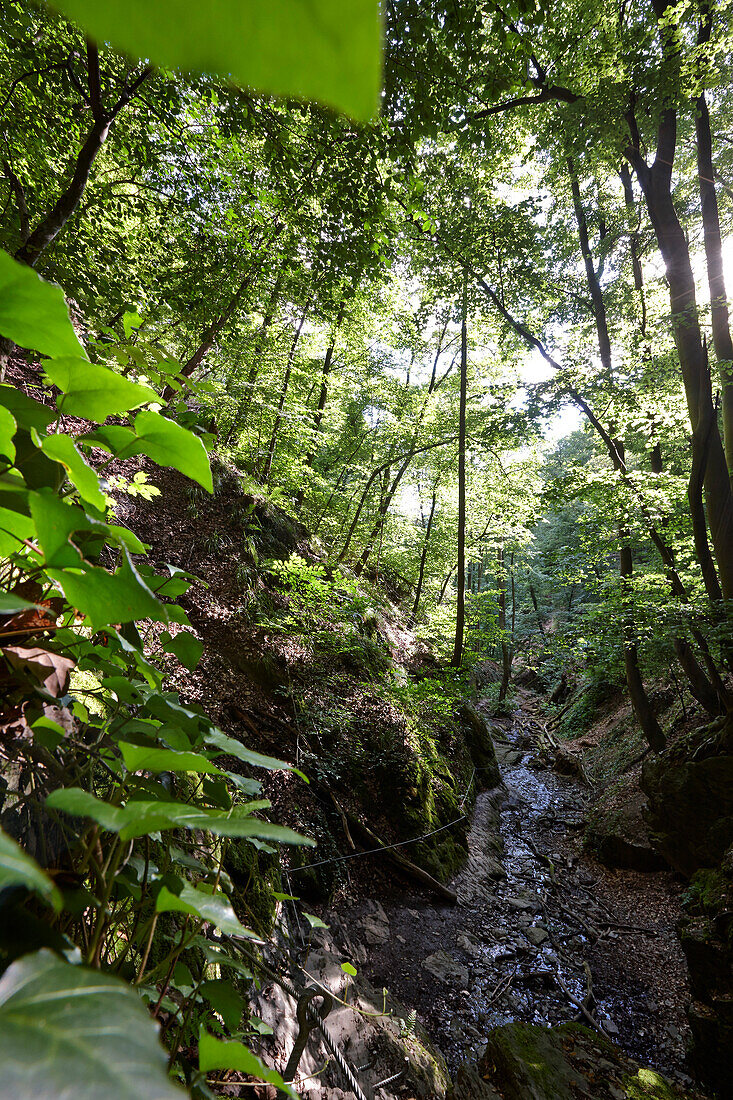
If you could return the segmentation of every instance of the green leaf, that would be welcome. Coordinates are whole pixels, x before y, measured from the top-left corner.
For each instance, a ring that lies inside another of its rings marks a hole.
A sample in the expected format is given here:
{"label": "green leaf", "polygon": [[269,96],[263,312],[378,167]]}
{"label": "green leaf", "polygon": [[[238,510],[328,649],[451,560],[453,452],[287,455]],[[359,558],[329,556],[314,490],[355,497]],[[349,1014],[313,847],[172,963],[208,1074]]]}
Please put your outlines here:
{"label": "green leaf", "polygon": [[16,450],[13,438],[17,429],[17,423],[11,412],[0,404],[0,454],[11,461],[15,458]]}
{"label": "green leaf", "polygon": [[293,771],[304,779],[307,779],[302,773],[289,764],[279,759],[264,755],[252,750],[248,749],[238,741],[227,736],[220,729],[213,729],[205,735],[206,744],[212,745],[227,755],[231,755],[246,763],[271,770],[288,770]]}
{"label": "green leaf", "polygon": [[237,83],[270,93],[320,100],[360,119],[369,119],[376,113],[381,79],[381,32],[378,0],[351,0],[347,9],[337,0],[279,0],[276,6],[263,5],[259,0],[210,0],[204,5],[189,4],[186,0],[158,0],[153,20],[145,0],[110,0],[100,5],[97,0],[55,0],[55,6],[99,41],[109,41],[122,50],[150,60],[161,66],[215,72]]}
{"label": "green leaf", "polygon": [[352,977],[357,977],[357,970],[353,965],[348,962],[341,963],[341,968],[343,972]]}
{"label": "green leaf", "polygon": [[178,828],[206,830],[217,835],[236,837],[260,837],[282,843],[314,846],[315,842],[283,826],[260,820],[236,808],[227,811],[199,809],[189,804],[174,802],[129,801],[123,808],[113,806],[78,788],[63,788],[50,793],[45,803],[49,807],[75,816],[91,818],[109,831],[118,832],[123,841],[155,832]]}
{"label": "green leaf", "polygon": [[42,280],[33,269],[12,259],[7,253],[0,251],[0,335],[7,337],[23,348],[29,348],[48,356],[87,356],[71,324],[63,293],[60,287]]}
{"label": "green leaf", "polygon": [[221,1017],[226,1027],[231,1031],[236,1031],[239,1027],[244,1009],[244,999],[237,991],[232,982],[226,979],[211,979],[202,983],[199,990]]}
{"label": "green leaf", "polygon": [[111,415],[119,415],[149,402],[156,402],[160,399],[153,390],[146,386],[130,381],[108,367],[75,358],[63,358],[44,363],[44,368],[50,379],[62,392],[56,404],[65,413],[101,422]]}
{"label": "green leaf", "polygon": [[94,631],[113,623],[123,623],[149,617],[155,621],[166,621],[167,617],[165,607],[154,595],[141,578],[129,557],[127,551],[122,549],[122,566],[112,575],[101,567],[88,567],[82,572],[49,568],[48,573],[61,587],[68,601],[88,617]]}
{"label": "green leaf", "polygon": [[44,716],[36,720],[32,725],[34,737],[34,742],[40,744],[50,750],[54,751],[67,735],[67,731],[58,723]]}
{"label": "green leaf", "polygon": [[144,445],[144,451],[156,463],[177,469],[206,488],[209,492],[213,492],[213,483],[209,457],[201,439],[180,425],[156,412],[146,410],[137,414],[134,423],[135,432]]}
{"label": "green leaf", "polygon": [[48,489],[43,489],[38,492],[29,494],[29,500],[31,513],[40,546],[48,566],[61,569],[69,567],[80,567],[82,560],[81,551],[71,542],[71,537],[75,532],[89,530],[95,525],[78,506],[63,502],[55,493]]}
{"label": "green leaf", "polygon": [[178,894],[171,892],[165,885],[160,889],[156,901],[156,912],[176,911],[197,916],[214,925],[226,934],[257,938],[255,934],[243,926],[237,917],[228,898],[222,892],[214,893],[204,885],[195,886],[185,883]]}
{"label": "green leaf", "polygon": [[22,611],[40,608],[39,605],[25,600],[13,593],[0,590],[0,614],[14,614]]}
{"label": "green leaf", "polygon": [[303,914],[312,928],[315,929],[322,928],[327,929],[330,927],[318,917],[312,914],[305,912]]}
{"label": "green leaf", "polygon": [[165,630],[160,636],[164,651],[174,654],[182,665],[192,671],[198,666],[203,650],[203,643],[190,632],[182,631],[173,636]]}
{"label": "green leaf", "polygon": [[117,978],[65,962],[47,949],[14,961],[0,980],[0,1064],[2,1068],[1,1095],[19,1100],[53,1100],[73,1096],[74,1100],[100,1100],[103,1096],[121,1100],[183,1100],[185,1094],[168,1078],[165,1053],[157,1038],[157,1029],[136,992]]}
{"label": "green leaf", "polygon": [[239,1041],[218,1039],[201,1028],[199,1036],[199,1067],[202,1072],[225,1069],[243,1072],[272,1084],[281,1089],[294,1100],[298,1100],[297,1094],[290,1085],[286,1084],[276,1071],[269,1068]]}
{"label": "green leaf", "polygon": [[221,770],[211,761],[201,754],[194,752],[178,751],[121,742],[119,746],[126,768],[131,772],[141,771],[162,772],[192,772],[200,774],[222,774]]}
{"label": "green leaf", "polygon": [[50,422],[56,418],[55,410],[45,405],[12,386],[3,383],[0,387],[0,406],[9,411],[19,427],[29,429],[34,428],[41,432],[45,430]]}
{"label": "green leaf", "polygon": [[117,832],[123,827],[127,819],[123,808],[112,806],[88,792],[78,788],[62,788],[54,791],[48,796],[45,803],[48,808],[59,810],[72,816],[90,818],[108,831]]}
{"label": "green leaf", "polygon": [[82,498],[101,511],[105,509],[105,497],[100,488],[98,475],[86,462],[75,446],[71,438],[63,434],[55,434],[44,438],[42,444],[42,450],[50,458],[61,463],[65,468],[70,481],[75,485]]}
{"label": "green leaf", "polygon": [[52,904],[57,911],[61,908],[61,896],[53,882],[35,861],[6,833],[0,830],[0,891],[10,886],[20,885],[39,894]]}

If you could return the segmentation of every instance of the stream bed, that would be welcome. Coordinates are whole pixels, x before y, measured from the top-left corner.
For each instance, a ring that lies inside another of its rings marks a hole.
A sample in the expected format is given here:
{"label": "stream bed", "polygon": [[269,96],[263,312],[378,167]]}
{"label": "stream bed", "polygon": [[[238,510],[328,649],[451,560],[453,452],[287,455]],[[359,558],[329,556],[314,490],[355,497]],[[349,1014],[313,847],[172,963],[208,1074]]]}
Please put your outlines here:
{"label": "stream bed", "polygon": [[583,1009],[633,1058],[687,1084],[684,1059],[687,1034],[684,1007],[688,995],[685,964],[674,931],[679,915],[680,886],[668,872],[609,871],[583,849],[582,836],[589,793],[579,779],[558,774],[537,756],[532,718],[519,712],[506,725],[496,745],[504,786],[477,796],[469,839],[469,860],[453,883],[460,903],[451,907],[416,887],[395,887],[380,901],[364,900],[339,917],[362,932],[362,971],[376,987],[385,986],[418,1016],[445,1055],[452,1074],[463,1060],[479,1056],[489,1029],[514,1020],[551,1025],[575,1019],[590,1023]]}

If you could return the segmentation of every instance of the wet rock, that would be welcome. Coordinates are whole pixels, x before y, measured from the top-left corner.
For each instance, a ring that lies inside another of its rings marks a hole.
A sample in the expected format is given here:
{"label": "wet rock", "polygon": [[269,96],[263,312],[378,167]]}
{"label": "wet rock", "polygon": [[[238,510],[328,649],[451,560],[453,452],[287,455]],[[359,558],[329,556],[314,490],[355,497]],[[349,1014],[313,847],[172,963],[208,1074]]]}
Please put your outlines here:
{"label": "wet rock", "polygon": [[547,940],[549,935],[546,929],[539,926],[531,926],[526,930],[525,934],[527,938],[534,946],[538,947]]}
{"label": "wet rock", "polygon": [[536,897],[523,895],[524,896],[507,896],[505,899],[507,905],[514,909],[521,911],[529,911],[537,909],[538,905],[538,901]]}
{"label": "wet rock", "polygon": [[468,932],[462,931],[457,934],[456,941],[457,947],[474,957],[479,957],[481,950],[481,943]]}
{"label": "wet rock", "polygon": [[429,956],[422,962],[422,966],[439,980],[447,984],[463,987],[468,984],[469,976],[468,968],[444,951],[440,950]]}
{"label": "wet rock", "polygon": [[449,1094],[450,1100],[494,1100],[498,1096],[506,1100],[623,1100],[691,1100],[690,1094],[668,1081],[655,1071],[640,1067],[613,1044],[579,1024],[566,1024],[556,1028],[545,1028],[528,1024],[514,1023],[497,1028],[489,1034],[485,1053],[478,1063],[461,1069]]}

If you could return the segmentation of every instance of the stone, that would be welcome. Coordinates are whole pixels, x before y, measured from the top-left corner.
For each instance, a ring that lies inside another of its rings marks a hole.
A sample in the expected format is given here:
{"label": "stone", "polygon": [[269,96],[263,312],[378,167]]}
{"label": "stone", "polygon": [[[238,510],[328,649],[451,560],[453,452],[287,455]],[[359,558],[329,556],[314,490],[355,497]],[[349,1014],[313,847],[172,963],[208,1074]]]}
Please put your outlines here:
{"label": "stone", "polygon": [[373,946],[384,944],[389,940],[390,936],[389,923],[377,919],[376,915],[368,914],[361,921],[361,925],[364,931],[367,942]]}
{"label": "stone", "polygon": [[521,911],[528,911],[536,909],[538,905],[537,899],[524,896],[508,896],[504,899],[511,908]]}
{"label": "stone", "polygon": [[456,938],[456,945],[462,950],[474,957],[479,957],[481,950],[481,945],[479,941],[468,932],[460,931]]}
{"label": "stone", "polygon": [[462,1067],[448,1096],[452,1100],[494,1100],[498,1096],[505,1100],[638,1100],[692,1100],[692,1095],[653,1070],[641,1067],[611,1042],[579,1024],[566,1024],[556,1028],[548,1028],[522,1023],[513,1023],[496,1028],[488,1034],[485,1053],[477,1063]]}
{"label": "stone", "polygon": [[526,930],[525,934],[527,938],[534,946],[538,947],[548,939],[549,937],[547,930],[539,926],[533,925]]}
{"label": "stone", "polygon": [[468,968],[441,949],[423,960],[422,966],[435,977],[446,984],[457,985],[462,988],[468,984],[469,978]]}
{"label": "stone", "polygon": [[[653,845],[643,815],[647,802],[646,798],[639,786],[635,775],[629,774],[611,785],[599,798],[590,814],[586,831],[586,839],[597,852],[602,861],[609,866],[644,871],[660,870],[667,866],[666,860]],[[578,871],[578,881],[582,881],[579,876],[585,872]]]}
{"label": "stone", "polygon": [[459,718],[463,734],[473,765],[476,770],[475,781],[477,790],[486,790],[499,786],[501,782],[501,775],[489,724],[476,708],[466,702],[460,707]]}

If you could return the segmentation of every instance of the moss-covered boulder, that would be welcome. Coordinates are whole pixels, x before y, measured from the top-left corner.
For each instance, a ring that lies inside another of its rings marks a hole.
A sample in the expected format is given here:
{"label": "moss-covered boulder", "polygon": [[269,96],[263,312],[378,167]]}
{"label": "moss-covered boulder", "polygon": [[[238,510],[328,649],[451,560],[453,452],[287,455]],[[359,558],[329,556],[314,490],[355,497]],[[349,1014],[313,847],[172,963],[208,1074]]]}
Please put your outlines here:
{"label": "moss-covered boulder", "polygon": [[459,714],[461,728],[476,774],[476,789],[492,789],[501,783],[501,775],[488,722],[473,705],[466,703],[461,708]]}
{"label": "moss-covered boulder", "polygon": [[645,871],[659,870],[667,866],[665,859],[652,845],[643,815],[646,805],[646,798],[638,785],[638,775],[632,774],[623,777],[603,792],[590,813],[585,835],[587,843],[596,851],[603,862],[610,866]]}
{"label": "moss-covered boulder", "polygon": [[489,1034],[485,1053],[479,1063],[461,1069],[449,1095],[452,1100],[615,1100],[692,1100],[694,1096],[671,1083],[654,1070],[641,1067],[610,1042],[579,1024],[567,1024],[553,1029],[518,1022],[497,1028]]}
{"label": "moss-covered boulder", "polygon": [[674,869],[689,877],[700,867],[716,867],[733,841],[733,721],[729,720],[724,725],[713,724],[676,743],[664,753],[647,761],[643,769],[641,784],[650,801],[646,815],[652,842]]}
{"label": "moss-covered boulder", "polygon": [[699,870],[693,877],[685,899],[686,918],[680,928],[680,939],[687,960],[693,999],[687,1011],[693,1038],[691,1060],[698,1075],[722,1100],[730,1100],[733,1096],[733,1073],[731,1069],[731,1053],[733,1049],[733,845],[716,869]]}

